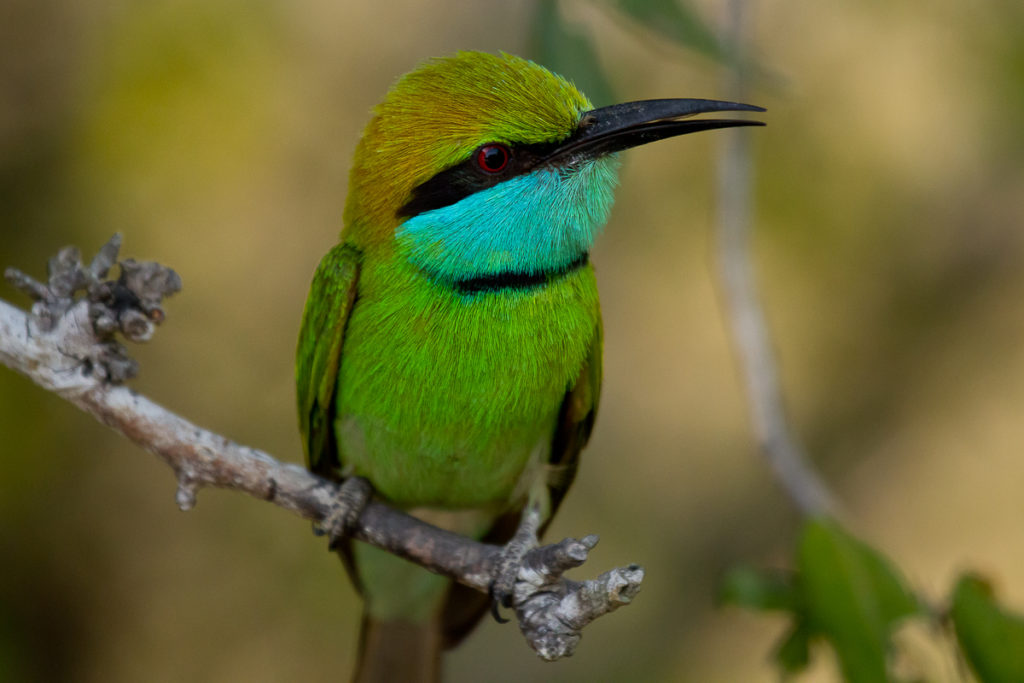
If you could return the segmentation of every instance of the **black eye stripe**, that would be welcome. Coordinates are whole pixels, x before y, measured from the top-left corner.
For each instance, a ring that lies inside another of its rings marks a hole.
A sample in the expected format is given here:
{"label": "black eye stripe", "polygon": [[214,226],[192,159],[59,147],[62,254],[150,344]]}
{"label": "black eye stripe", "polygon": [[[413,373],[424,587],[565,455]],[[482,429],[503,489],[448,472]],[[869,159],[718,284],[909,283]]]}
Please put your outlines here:
{"label": "black eye stripe", "polygon": [[421,213],[451,205],[470,195],[489,188],[503,181],[530,171],[537,167],[560,143],[542,143],[534,144],[508,145],[509,157],[505,166],[497,172],[488,172],[481,168],[477,156],[486,145],[479,147],[472,152],[467,159],[438,173],[413,189],[410,197],[397,213],[398,218],[411,218]]}

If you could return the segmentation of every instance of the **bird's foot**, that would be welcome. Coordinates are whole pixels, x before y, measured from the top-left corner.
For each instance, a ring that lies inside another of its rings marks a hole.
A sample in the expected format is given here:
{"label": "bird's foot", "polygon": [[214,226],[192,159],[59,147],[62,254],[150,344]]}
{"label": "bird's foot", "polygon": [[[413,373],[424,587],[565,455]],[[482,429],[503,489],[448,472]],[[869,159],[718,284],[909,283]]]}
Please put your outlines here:
{"label": "bird's foot", "polygon": [[373,492],[372,486],[364,477],[350,476],[343,481],[333,502],[330,511],[319,525],[320,532],[327,535],[329,539],[329,546],[332,550],[346,537],[371,499]]}
{"label": "bird's foot", "polygon": [[523,565],[523,561],[527,553],[539,545],[538,533],[541,525],[541,515],[538,507],[530,505],[525,509],[516,532],[512,538],[504,547],[495,565],[490,591],[492,602],[492,615],[500,624],[509,621],[502,617],[499,611],[500,607],[512,607],[515,585]]}

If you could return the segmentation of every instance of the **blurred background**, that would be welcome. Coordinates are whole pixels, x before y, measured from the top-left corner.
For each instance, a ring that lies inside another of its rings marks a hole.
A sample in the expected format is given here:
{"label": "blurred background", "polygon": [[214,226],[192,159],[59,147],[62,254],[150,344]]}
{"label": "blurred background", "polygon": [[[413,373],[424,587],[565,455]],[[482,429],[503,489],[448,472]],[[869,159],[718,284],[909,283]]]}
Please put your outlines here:
{"label": "blurred background", "polygon": [[[350,158],[371,108],[395,79],[426,57],[464,49],[503,50],[555,63],[592,89],[595,102],[662,97],[724,97],[724,67],[708,34],[723,22],[721,4],[701,1],[682,36],[644,26],[642,16],[681,16],[670,0],[338,3],[319,0],[125,0],[94,3],[6,0],[0,6],[0,262],[42,277],[47,257],[70,243],[91,255],[114,231],[124,233],[124,255],[159,260],[181,273],[185,290],[167,303],[168,320],[150,346],[133,349],[143,368],[133,387],[203,426],[291,461],[301,461],[293,398],[293,349],[309,278],[339,232]],[[746,100],[768,107],[769,128],[753,131],[756,172],[756,261],[792,423],[848,510],[851,529],[889,554],[917,588],[940,602],[958,570],[973,566],[991,577],[1008,606],[1024,609],[1024,20],[1020,1],[766,2],[752,3],[748,52],[759,69]],[[634,605],[590,627],[572,660],[543,665],[512,626],[487,622],[446,664],[450,681],[772,681],[770,653],[786,625],[780,620],[713,606],[717,580],[735,562],[782,563],[799,519],[755,450],[714,264],[714,162],[723,132],[666,142],[626,153],[616,211],[593,255],[602,292],[606,363],[601,413],[579,476],[549,536],[601,534],[589,572],[638,561],[649,574]],[[187,515],[174,506],[175,479],[164,464],[21,377],[0,368],[0,678],[13,681],[345,681],[352,662],[360,606],[337,560],[302,520],[242,495],[207,489]],[[920,635],[911,634],[911,668],[932,681],[951,675]],[[809,679],[831,681],[833,668],[820,655]],[[3,299],[28,306],[12,288],[0,284]]]}

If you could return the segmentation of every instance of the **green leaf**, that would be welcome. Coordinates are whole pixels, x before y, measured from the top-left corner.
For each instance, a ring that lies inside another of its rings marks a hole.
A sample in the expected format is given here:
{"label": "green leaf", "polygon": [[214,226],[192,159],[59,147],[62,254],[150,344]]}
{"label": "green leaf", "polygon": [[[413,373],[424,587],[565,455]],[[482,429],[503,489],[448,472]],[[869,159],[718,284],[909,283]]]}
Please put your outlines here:
{"label": "green leaf", "polygon": [[1018,683],[1024,680],[1024,617],[1003,610],[996,602],[990,585],[978,575],[961,576],[955,587],[951,612],[957,639],[971,667],[983,683]]}
{"label": "green leaf", "polygon": [[612,87],[601,67],[596,50],[590,38],[589,34],[565,22],[558,7],[558,0],[539,0],[531,29],[531,42],[530,53],[533,59],[572,81],[591,101],[596,108],[616,102]]}
{"label": "green leaf", "polygon": [[612,6],[650,31],[674,42],[683,47],[720,61],[725,61],[726,53],[714,32],[692,7],[673,0],[611,0]]}
{"label": "green leaf", "polygon": [[845,679],[853,683],[887,681],[886,658],[889,636],[895,621],[919,611],[918,604],[888,560],[877,551],[849,535],[831,520],[817,519],[806,523],[798,548],[798,563],[808,626],[829,640],[835,648]]}
{"label": "green leaf", "polygon": [[717,598],[721,604],[732,604],[758,610],[778,610],[797,611],[799,603],[799,596],[796,589],[794,573],[790,571],[774,570],[761,570],[748,566],[742,565],[729,570],[723,581]]}
{"label": "green leaf", "polygon": [[777,648],[775,654],[775,660],[784,671],[791,674],[799,673],[807,667],[810,659],[809,644],[813,634],[807,624],[799,619]]}

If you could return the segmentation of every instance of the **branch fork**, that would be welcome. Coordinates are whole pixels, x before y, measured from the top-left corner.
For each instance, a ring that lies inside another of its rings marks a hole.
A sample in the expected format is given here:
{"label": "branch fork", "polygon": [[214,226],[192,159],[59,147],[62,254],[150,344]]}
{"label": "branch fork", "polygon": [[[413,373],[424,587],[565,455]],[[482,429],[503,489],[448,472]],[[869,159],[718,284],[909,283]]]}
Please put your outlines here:
{"label": "branch fork", "polygon": [[637,564],[615,569],[600,575],[597,579],[581,582],[572,581],[563,576],[565,572],[584,563],[590,550],[599,542],[597,535],[588,535],[581,540],[569,539],[531,551],[525,558],[514,588],[513,601],[520,628],[533,648],[542,659],[553,661],[572,654],[579,642],[584,627],[600,616],[631,602],[639,591],[644,575],[644,569]]}
{"label": "branch fork", "polygon": [[[0,362],[56,393],[161,458],[175,471],[179,482],[175,498],[181,510],[193,508],[199,488],[214,487],[240,491],[275,504],[320,525],[331,524],[341,487],[299,466],[280,462],[267,454],[201,428],[122,385],[139,370],[115,335],[137,342],[148,341],[164,318],[162,300],[182,288],[177,273],[155,262],[117,261],[121,238],[116,234],[86,266],[76,248],[65,248],[50,260],[46,284],[10,267],[4,274],[12,285],[35,300],[30,315],[0,300]],[[545,661],[573,655],[584,627],[598,617],[630,602],[639,590],[645,572],[637,565],[614,569],[593,580],[578,582],[565,578],[566,571],[581,566],[598,540],[593,535],[535,548],[525,554],[513,585],[512,604],[527,642]],[[488,592],[504,548],[483,543],[439,529],[372,499],[354,519],[345,519],[348,534],[483,592]],[[115,281],[106,278],[115,263],[121,272]]]}

